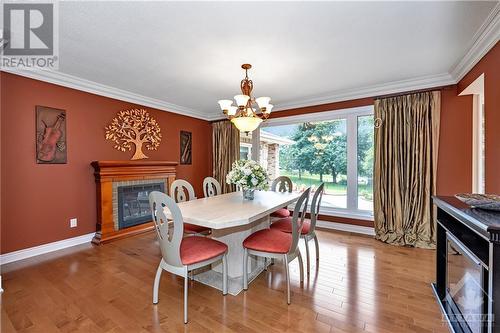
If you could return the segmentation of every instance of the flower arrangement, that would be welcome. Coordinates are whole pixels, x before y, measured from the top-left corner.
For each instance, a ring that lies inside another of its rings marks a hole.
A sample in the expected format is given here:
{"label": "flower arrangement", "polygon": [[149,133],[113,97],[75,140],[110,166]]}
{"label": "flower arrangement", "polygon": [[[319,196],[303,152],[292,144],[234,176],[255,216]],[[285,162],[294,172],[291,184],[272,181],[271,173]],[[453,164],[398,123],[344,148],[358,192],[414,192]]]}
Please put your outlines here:
{"label": "flower arrangement", "polygon": [[231,171],[227,174],[226,181],[229,184],[233,184],[240,187],[243,191],[250,190],[267,190],[269,186],[267,172],[261,165],[256,162],[252,160],[236,160],[232,165]]}

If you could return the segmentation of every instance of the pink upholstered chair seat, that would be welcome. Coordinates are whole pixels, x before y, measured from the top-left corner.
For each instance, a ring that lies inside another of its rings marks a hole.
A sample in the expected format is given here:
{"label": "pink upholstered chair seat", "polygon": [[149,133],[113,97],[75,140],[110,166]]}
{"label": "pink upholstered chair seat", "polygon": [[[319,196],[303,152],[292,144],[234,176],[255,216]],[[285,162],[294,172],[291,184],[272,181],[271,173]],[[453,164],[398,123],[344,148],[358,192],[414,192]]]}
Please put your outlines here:
{"label": "pink upholstered chair seat", "polygon": [[[288,233],[292,233],[292,218],[291,217],[287,218],[281,219],[271,224],[270,228],[274,230],[278,230],[282,232]],[[308,234],[310,230],[310,220],[308,219],[304,219],[303,226],[301,232],[301,234]]]}
{"label": "pink upholstered chair seat", "polygon": [[272,217],[286,218],[290,216],[291,214],[289,210],[285,208],[282,208],[276,211],[271,214]]}
{"label": "pink upholstered chair seat", "polygon": [[187,223],[184,223],[184,233],[189,234],[196,234],[210,232],[210,229],[205,227],[195,225]]}
{"label": "pink upholstered chair seat", "polygon": [[272,229],[264,229],[256,232],[251,235],[244,240],[243,245],[247,249],[265,252],[274,253],[285,254],[289,252],[292,241],[292,237],[291,234],[284,233],[278,230]]}
{"label": "pink upholstered chair seat", "polygon": [[226,252],[228,248],[226,244],[210,238],[195,236],[183,238],[180,247],[180,254],[181,260],[183,265],[190,265],[201,262],[219,256]]}

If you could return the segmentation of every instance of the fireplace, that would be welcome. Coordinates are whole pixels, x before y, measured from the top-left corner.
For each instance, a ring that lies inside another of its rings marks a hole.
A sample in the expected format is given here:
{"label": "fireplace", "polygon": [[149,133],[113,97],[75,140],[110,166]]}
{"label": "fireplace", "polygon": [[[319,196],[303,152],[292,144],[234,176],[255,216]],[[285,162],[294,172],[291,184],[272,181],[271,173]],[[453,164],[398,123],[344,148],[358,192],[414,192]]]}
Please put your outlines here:
{"label": "fireplace", "polygon": [[500,307],[498,303],[500,299],[500,238],[500,213],[486,211],[470,207],[453,197],[433,197],[437,209],[436,283],[431,284],[443,314],[443,318],[449,325],[452,332],[457,333],[487,333],[500,332],[500,326],[498,320],[500,316]]}
{"label": "fireplace", "polygon": [[165,192],[164,183],[159,183],[122,186],[117,187],[117,194],[118,228],[123,229],[151,221],[151,211],[149,205],[149,194],[153,191]]}
{"label": "fireplace", "polygon": [[91,242],[98,244],[152,230],[154,226],[151,220],[151,214],[148,197],[150,192],[155,190],[167,193],[171,183],[175,180],[177,162],[140,160],[142,161],[95,161],[91,164],[95,170],[94,174],[96,182],[97,220],[96,234]]}

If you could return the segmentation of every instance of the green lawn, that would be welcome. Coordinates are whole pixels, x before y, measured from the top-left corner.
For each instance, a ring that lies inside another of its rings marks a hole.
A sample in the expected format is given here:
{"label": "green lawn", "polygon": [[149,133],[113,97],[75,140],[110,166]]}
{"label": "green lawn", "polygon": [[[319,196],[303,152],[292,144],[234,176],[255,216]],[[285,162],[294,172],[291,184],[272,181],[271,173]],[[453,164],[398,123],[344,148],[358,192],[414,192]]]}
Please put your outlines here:
{"label": "green lawn", "polygon": [[[319,175],[311,174],[307,173],[302,175],[300,180],[296,172],[291,172],[287,170],[280,170],[280,175],[289,177],[293,183],[298,184],[298,186],[304,185],[305,186],[310,186],[315,185],[316,187],[320,185]],[[335,184],[332,183],[332,175],[323,175],[323,181],[325,184],[325,190],[327,194],[334,195],[346,195],[347,191],[347,185]],[[368,198],[372,197],[373,189],[372,185],[358,184],[358,190],[360,194]]]}

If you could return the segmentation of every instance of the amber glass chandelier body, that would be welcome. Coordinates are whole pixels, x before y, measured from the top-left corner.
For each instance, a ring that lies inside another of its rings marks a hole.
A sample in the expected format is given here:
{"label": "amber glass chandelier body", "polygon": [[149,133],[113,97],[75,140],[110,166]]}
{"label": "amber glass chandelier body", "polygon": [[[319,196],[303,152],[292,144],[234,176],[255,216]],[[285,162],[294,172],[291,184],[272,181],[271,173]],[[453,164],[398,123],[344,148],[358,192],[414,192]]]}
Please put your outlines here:
{"label": "amber glass chandelier body", "polygon": [[232,106],[233,100],[221,100],[218,102],[224,115],[241,131],[248,132],[255,130],[261,123],[269,118],[273,105],[269,103],[271,98],[267,97],[262,97],[256,98],[252,97],[253,81],[248,78],[248,71],[252,66],[249,64],[244,64],[241,66],[245,71],[245,78],[241,80],[240,87],[242,94],[234,96],[237,106]]}

